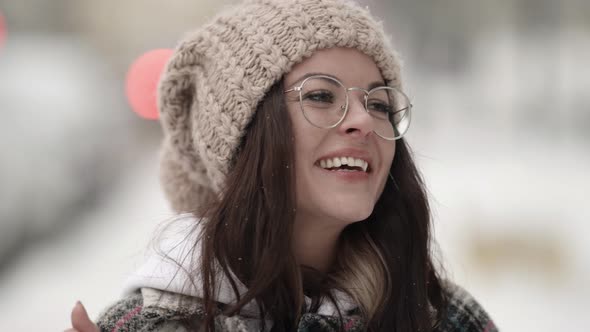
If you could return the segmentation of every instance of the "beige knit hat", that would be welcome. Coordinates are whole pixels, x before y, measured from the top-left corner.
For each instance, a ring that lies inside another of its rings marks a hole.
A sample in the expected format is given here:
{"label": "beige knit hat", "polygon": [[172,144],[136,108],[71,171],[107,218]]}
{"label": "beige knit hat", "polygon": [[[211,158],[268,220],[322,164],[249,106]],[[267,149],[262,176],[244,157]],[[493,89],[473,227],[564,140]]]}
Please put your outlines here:
{"label": "beige knit hat", "polygon": [[294,66],[317,50],[335,47],[355,48],[372,57],[380,69],[383,77],[390,86],[400,87],[399,62],[381,26],[366,10],[348,0],[248,0],[218,15],[208,24],[191,34],[180,43],[167,65],[160,82],[158,94],[158,105],[165,136],[162,148],[161,165],[161,183],[173,209],[178,212],[193,211],[211,195],[219,195],[226,175],[233,164],[236,152],[259,102],[264,98],[266,92]]}

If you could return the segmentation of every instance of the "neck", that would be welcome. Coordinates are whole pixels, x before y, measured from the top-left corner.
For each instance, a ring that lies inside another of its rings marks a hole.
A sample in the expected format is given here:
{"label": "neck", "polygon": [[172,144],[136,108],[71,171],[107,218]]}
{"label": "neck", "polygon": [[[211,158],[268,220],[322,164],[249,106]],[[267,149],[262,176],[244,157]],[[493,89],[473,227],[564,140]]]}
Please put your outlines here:
{"label": "neck", "polygon": [[327,223],[322,220],[296,218],[294,227],[293,242],[295,256],[299,264],[308,266],[323,272],[327,272],[330,268],[334,260],[339,237],[344,226],[333,223]]}

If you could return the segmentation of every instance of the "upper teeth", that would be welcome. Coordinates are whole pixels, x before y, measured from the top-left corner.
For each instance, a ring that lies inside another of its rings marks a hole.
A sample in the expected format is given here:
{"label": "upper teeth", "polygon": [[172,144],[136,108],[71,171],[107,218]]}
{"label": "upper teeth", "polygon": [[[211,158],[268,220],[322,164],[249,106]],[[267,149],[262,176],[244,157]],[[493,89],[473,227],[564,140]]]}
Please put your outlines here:
{"label": "upper teeth", "polygon": [[335,158],[324,159],[320,160],[320,165],[322,168],[326,168],[339,167],[343,165],[347,165],[352,167],[357,166],[362,168],[365,173],[368,167],[368,162],[361,159],[350,157],[333,157]]}

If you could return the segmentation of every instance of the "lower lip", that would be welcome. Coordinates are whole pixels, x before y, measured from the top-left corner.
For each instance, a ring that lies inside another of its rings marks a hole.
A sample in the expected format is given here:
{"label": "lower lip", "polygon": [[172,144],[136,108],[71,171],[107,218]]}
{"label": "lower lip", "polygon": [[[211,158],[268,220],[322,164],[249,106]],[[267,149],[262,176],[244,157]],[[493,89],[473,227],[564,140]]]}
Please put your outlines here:
{"label": "lower lip", "polygon": [[354,182],[355,181],[360,181],[368,179],[369,175],[367,172],[359,171],[335,171],[329,170],[319,167],[318,167],[323,173],[332,175],[337,177],[342,180]]}

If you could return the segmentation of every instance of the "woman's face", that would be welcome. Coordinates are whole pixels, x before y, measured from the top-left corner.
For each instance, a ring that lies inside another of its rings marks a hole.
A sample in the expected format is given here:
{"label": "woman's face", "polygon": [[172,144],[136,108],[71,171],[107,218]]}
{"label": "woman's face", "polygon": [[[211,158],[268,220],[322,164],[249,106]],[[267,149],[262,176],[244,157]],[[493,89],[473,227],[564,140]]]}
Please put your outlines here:
{"label": "woman's face", "polygon": [[[366,219],[371,214],[376,203],[384,188],[395,152],[395,142],[382,139],[373,132],[375,123],[373,117],[364,110],[364,92],[352,90],[348,92],[349,97],[348,112],[340,124],[332,129],[319,128],[309,123],[302,112],[299,100],[299,93],[295,91],[286,93],[287,106],[293,125],[295,152],[296,189],[297,203],[296,222],[311,223],[321,227],[343,227],[351,223]],[[295,66],[284,78],[285,89],[287,90],[300,85],[306,75],[313,74],[329,75],[336,78],[347,88],[356,87],[368,90],[372,87],[384,85],[380,72],[372,58],[355,49],[333,48],[318,51],[304,61]],[[360,166],[353,170],[333,166],[339,164],[333,160],[351,157],[369,163],[366,172]],[[331,161],[333,168],[327,169],[329,160]]]}

